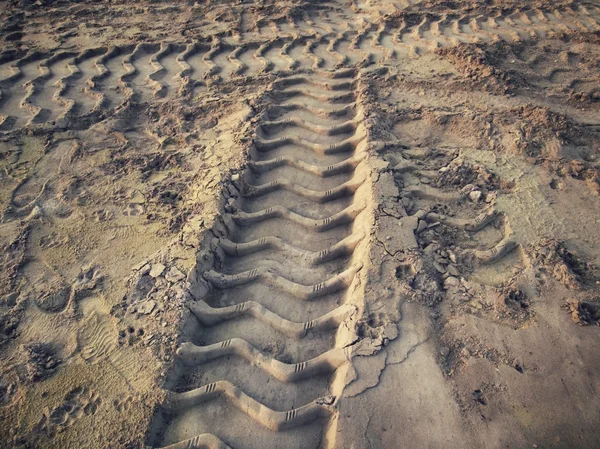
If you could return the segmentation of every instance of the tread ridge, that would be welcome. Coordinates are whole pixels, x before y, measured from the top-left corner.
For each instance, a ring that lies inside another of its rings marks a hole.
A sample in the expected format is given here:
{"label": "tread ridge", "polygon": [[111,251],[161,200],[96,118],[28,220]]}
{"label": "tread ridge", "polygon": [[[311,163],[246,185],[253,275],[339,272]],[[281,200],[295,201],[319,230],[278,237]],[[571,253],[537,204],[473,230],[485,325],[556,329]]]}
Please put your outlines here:
{"label": "tread ridge", "polygon": [[326,280],[312,285],[304,285],[291,281],[280,275],[273,273],[271,270],[259,268],[250,270],[235,274],[224,274],[211,270],[204,273],[204,278],[217,289],[228,289],[254,282],[255,281],[264,281],[277,288],[302,300],[309,301],[325,295],[331,294],[349,287],[358,271],[362,268],[362,264],[356,264]]}
{"label": "tread ridge", "polygon": [[259,424],[274,431],[279,431],[291,428],[307,423],[320,417],[329,416],[336,408],[332,405],[335,399],[331,397],[323,397],[301,407],[286,411],[275,411],[262,404],[249,396],[238,387],[227,381],[218,381],[184,393],[168,392],[164,407],[174,411],[178,411],[224,396],[240,410],[246,414]]}
{"label": "tread ridge", "polygon": [[332,372],[350,359],[350,350],[346,348],[334,348],[307,361],[294,363],[285,363],[264,354],[246,340],[239,338],[232,339],[205,346],[198,346],[188,342],[181,345],[177,352],[179,359],[188,366],[197,366],[219,358],[234,355],[244,358],[253,365],[257,366],[272,376],[283,382],[293,382],[313,376]]}
{"label": "tread ridge", "polygon": [[274,218],[283,218],[295,223],[305,228],[313,230],[317,232],[323,232],[335,227],[351,223],[366,206],[363,204],[354,203],[345,209],[329,217],[322,219],[314,219],[303,216],[292,211],[288,208],[283,206],[275,206],[260,211],[248,213],[241,211],[231,215],[234,221],[240,225],[249,225],[262,222],[262,221]]}
{"label": "tread ridge", "polygon": [[[325,249],[315,252],[304,250],[292,245],[281,238],[276,236],[269,236],[243,243],[236,243],[228,239],[224,238],[219,239],[219,245],[226,254],[233,257],[241,257],[263,251],[268,249],[273,250],[284,251],[290,254],[295,254],[308,260],[311,266],[316,266],[328,262],[342,256],[348,256],[352,254],[355,248],[361,240],[365,237],[363,233],[353,233],[337,243]],[[473,228],[477,225],[473,224]],[[476,221],[473,223],[480,223]]]}
{"label": "tread ridge", "polygon": [[256,301],[247,301],[236,305],[217,308],[210,307],[205,301],[200,300],[189,305],[190,310],[201,324],[208,326],[214,326],[226,321],[232,320],[245,315],[249,315],[267,324],[277,330],[291,337],[300,339],[306,336],[310,331],[324,331],[336,328],[343,320],[347,318],[356,311],[356,307],[346,304],[339,307],[318,318],[305,322],[294,322],[286,319],[271,311]]}

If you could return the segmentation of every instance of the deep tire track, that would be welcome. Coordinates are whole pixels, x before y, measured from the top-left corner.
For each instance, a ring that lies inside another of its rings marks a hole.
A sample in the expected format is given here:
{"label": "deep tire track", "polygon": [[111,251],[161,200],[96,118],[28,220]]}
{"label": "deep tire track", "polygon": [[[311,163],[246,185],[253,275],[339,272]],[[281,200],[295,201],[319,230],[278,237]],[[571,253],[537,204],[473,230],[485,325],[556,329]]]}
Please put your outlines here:
{"label": "deep tire track", "polygon": [[336,414],[336,371],[351,362],[352,348],[344,337],[340,339],[340,326],[359,311],[352,298],[362,267],[360,256],[368,243],[363,223],[356,222],[366,208],[369,185],[364,158],[367,141],[356,93],[357,73],[348,69],[286,78],[272,84],[271,101],[256,129],[248,167],[236,184],[239,195],[229,211],[222,215],[228,231],[210,244],[215,263],[201,274],[208,291],[189,306],[198,328],[181,347],[167,386],[167,398],[157,415],[150,439],[154,445],[176,448],[205,447],[314,447],[322,440],[329,421]]}

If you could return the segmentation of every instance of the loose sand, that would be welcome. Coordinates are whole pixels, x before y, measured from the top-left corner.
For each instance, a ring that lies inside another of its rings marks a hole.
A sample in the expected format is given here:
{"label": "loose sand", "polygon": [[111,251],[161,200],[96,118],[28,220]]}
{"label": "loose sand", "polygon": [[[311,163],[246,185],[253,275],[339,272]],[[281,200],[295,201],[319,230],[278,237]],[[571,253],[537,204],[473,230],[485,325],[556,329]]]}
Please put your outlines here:
{"label": "loose sand", "polygon": [[596,448],[600,446],[599,369],[600,265],[600,9],[592,1],[526,2],[359,1],[55,2],[5,1],[0,17],[0,447],[15,448],[443,448]]}

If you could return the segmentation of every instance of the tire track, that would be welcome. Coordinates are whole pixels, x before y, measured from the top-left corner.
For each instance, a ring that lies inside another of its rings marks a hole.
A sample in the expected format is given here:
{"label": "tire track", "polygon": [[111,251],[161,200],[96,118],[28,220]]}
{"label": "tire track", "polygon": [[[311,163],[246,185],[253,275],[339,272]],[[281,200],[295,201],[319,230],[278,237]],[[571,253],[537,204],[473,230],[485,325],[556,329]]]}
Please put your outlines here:
{"label": "tire track", "polygon": [[150,430],[150,443],[156,446],[173,448],[206,447],[316,447],[322,439],[325,427],[336,412],[336,395],[340,393],[335,373],[350,363],[354,347],[343,337],[342,324],[358,313],[363,296],[356,291],[368,240],[364,227],[370,187],[364,155],[367,148],[367,137],[356,93],[357,75],[354,69],[332,72],[321,72],[283,78],[272,84],[269,96],[271,100],[256,128],[248,166],[235,185],[239,193],[222,217],[224,228],[206,249],[214,258],[196,281],[206,286],[206,294],[190,302],[191,317],[198,329],[177,351],[178,356],[166,385],[167,397]]}
{"label": "tire track", "polygon": [[[459,44],[503,41],[517,43],[555,33],[596,32],[600,27],[597,8],[524,8],[504,11],[493,17],[462,15],[413,14],[397,13],[375,19],[361,14],[352,19],[337,11],[334,6],[325,5],[311,14],[303,10],[268,23],[259,19],[253,28],[265,32],[256,39],[243,42],[228,36],[214,37],[212,41],[180,43],[160,43],[143,42],[134,46],[84,49],[78,53],[60,52],[47,54],[6,51],[0,57],[0,105],[0,130],[9,131],[32,125],[64,126],[74,120],[92,121],[113,109],[121,107],[131,100],[138,103],[166,100],[180,93],[186,95],[197,87],[206,88],[216,82],[226,82],[244,76],[256,76],[267,73],[286,75],[293,71],[342,68],[349,65],[364,67],[376,64],[394,65],[402,54],[415,58],[430,51]],[[274,23],[280,32],[273,33]]]}
{"label": "tire track", "polygon": [[451,268],[434,263],[435,268],[443,277],[446,287],[457,280],[457,266],[469,266],[476,272],[481,268],[501,272],[500,266],[504,263],[503,259],[519,248],[519,244],[513,239],[509,220],[507,216],[497,211],[494,206],[495,195],[484,195],[472,185],[468,184],[461,188],[449,186],[443,188],[430,186],[430,184],[443,184],[443,175],[463,164],[461,156],[451,149],[441,154],[432,149],[406,149],[399,153],[389,154],[386,158],[390,163],[400,185],[400,190],[406,210],[412,218],[412,223],[417,239],[423,247],[441,245],[444,250],[449,244],[456,245],[450,264]]}
{"label": "tire track", "polygon": [[29,83],[41,74],[40,65],[44,58],[39,52],[32,52],[14,61],[9,62],[10,66],[10,75],[0,81],[0,130],[5,130],[24,126],[32,115],[32,111],[25,102],[28,98],[29,94]]}
{"label": "tire track", "polygon": [[58,52],[39,64],[42,74],[29,82],[29,88],[28,97],[24,100],[29,103],[36,109],[29,121],[30,124],[39,123],[54,122],[62,112],[62,107],[56,98],[59,88],[57,84],[58,80],[68,75],[69,71],[66,59],[74,55],[67,52]]}

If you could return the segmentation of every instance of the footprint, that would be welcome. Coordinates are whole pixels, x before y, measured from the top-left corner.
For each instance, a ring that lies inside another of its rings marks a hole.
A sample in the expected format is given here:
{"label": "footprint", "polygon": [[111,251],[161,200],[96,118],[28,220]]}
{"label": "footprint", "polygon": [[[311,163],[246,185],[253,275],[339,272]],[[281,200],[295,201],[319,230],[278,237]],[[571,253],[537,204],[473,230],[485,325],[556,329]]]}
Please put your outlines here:
{"label": "footprint", "polygon": [[123,211],[123,215],[128,216],[136,216],[142,214],[144,211],[144,207],[140,204],[130,203],[125,207]]}
{"label": "footprint", "polygon": [[34,303],[43,311],[50,313],[57,313],[63,311],[68,305],[71,295],[71,286],[66,282],[64,278],[55,272],[48,266],[40,261],[34,260],[23,266],[23,273],[29,284],[29,294],[33,299]]}
{"label": "footprint", "polygon": [[91,199],[92,195],[83,185],[83,180],[75,176],[65,176],[59,179],[56,187],[57,193],[56,195],[59,200],[67,204],[74,206],[80,206],[88,204]]}
{"label": "footprint", "polygon": [[93,216],[96,222],[103,222],[111,220],[114,216],[113,212],[109,210],[105,209],[100,209],[93,212]]}
{"label": "footprint", "polygon": [[43,380],[53,375],[56,371],[61,362],[57,355],[57,348],[50,344],[44,343],[35,343],[24,347],[28,358],[27,365],[27,370],[29,379],[34,382]]}
{"label": "footprint", "polygon": [[40,242],[40,247],[46,249],[55,248],[64,245],[68,242],[68,237],[64,236],[54,233],[50,233],[49,235],[41,237]]}
{"label": "footprint", "polygon": [[89,290],[95,288],[97,283],[103,279],[103,277],[100,273],[99,267],[95,265],[91,265],[82,267],[80,273],[78,274],[73,286],[78,291],[85,290]]}
{"label": "footprint", "polygon": [[73,141],[64,141],[51,145],[46,148],[41,140],[28,139],[23,141],[22,152],[33,152],[40,157],[35,162],[25,181],[17,187],[13,194],[12,202],[15,207],[20,208],[24,207],[43,195],[51,182],[55,182],[56,178],[62,171],[62,162],[72,150],[73,146]]}
{"label": "footprint", "polygon": [[136,329],[132,326],[128,326],[126,330],[119,331],[119,344],[121,345],[126,344],[130,346],[134,345],[134,344],[138,343],[145,333],[144,329],[140,328]]}
{"label": "footprint", "polygon": [[118,225],[111,228],[110,233],[109,240],[128,238],[134,235],[136,231],[136,227],[129,225]]}
{"label": "footprint", "polygon": [[82,325],[78,332],[77,340],[80,348],[82,358],[89,363],[96,363],[108,357],[115,349],[117,345],[117,331],[109,315],[92,312],[89,318]]}
{"label": "footprint", "polygon": [[79,387],[70,391],[65,397],[62,403],[51,411],[46,422],[46,428],[50,431],[55,430],[52,428],[65,428],[70,426],[78,419],[85,415],[94,415],[102,402],[101,397],[96,393],[90,390],[86,387]]}
{"label": "footprint", "polygon": [[128,395],[124,398],[120,398],[113,400],[113,404],[116,410],[120,413],[126,412],[127,411],[131,409],[135,400],[133,396]]}
{"label": "footprint", "polygon": [[69,301],[71,291],[71,287],[61,278],[58,276],[55,277],[44,283],[37,285],[35,289],[39,292],[36,296],[35,301],[36,305],[41,309],[47,312],[56,313],[64,310]]}
{"label": "footprint", "polygon": [[0,375],[0,407],[6,406],[11,404],[16,395],[18,391],[18,384],[15,379],[9,379],[5,376]]}

